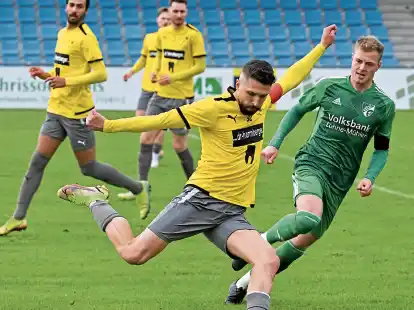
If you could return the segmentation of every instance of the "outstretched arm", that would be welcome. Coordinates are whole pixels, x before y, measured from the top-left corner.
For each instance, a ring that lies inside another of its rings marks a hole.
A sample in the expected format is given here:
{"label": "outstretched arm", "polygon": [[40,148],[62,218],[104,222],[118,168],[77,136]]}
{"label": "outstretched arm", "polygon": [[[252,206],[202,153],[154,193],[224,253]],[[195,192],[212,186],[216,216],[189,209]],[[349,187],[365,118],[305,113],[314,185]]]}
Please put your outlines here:
{"label": "outstretched arm", "polygon": [[290,67],[285,73],[272,87],[270,94],[271,99],[273,104],[277,101],[285,94],[299,85],[308,75],[319,59],[324,53],[327,48],[334,42],[337,29],[336,25],[331,25],[325,28],[324,28],[320,44],[319,44],[310,52],[303,58]]}

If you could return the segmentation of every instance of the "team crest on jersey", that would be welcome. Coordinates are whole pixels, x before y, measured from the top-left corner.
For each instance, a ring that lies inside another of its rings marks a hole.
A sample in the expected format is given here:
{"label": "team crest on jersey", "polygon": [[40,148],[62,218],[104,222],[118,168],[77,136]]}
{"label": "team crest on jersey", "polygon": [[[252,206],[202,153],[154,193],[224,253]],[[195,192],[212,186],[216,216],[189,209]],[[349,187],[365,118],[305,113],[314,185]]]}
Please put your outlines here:
{"label": "team crest on jersey", "polygon": [[58,52],[55,53],[54,63],[57,64],[63,65],[65,66],[69,66],[70,64],[69,55],[67,54],[56,53]]}
{"label": "team crest on jersey", "polygon": [[362,104],[362,111],[364,116],[367,117],[371,116],[374,112],[375,108],[375,105],[364,102]]}

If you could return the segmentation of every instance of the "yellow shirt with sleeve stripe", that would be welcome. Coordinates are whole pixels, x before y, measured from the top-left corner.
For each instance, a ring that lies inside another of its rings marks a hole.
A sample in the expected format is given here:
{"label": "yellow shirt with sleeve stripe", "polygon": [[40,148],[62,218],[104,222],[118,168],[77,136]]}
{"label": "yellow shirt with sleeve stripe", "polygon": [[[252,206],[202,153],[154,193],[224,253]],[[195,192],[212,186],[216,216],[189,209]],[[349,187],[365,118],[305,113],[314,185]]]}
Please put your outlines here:
{"label": "yellow shirt with sleeve stripe", "polygon": [[156,46],[158,55],[161,59],[158,75],[168,74],[172,79],[172,83],[164,86],[158,85],[157,93],[160,97],[178,99],[194,98],[194,93],[193,76],[184,79],[174,80],[174,74],[179,74],[186,71],[194,66],[195,60],[197,58],[205,57],[206,55],[203,36],[194,26],[187,24],[175,29],[172,25],[159,29],[157,33]]}
{"label": "yellow shirt with sleeve stripe", "polygon": [[98,41],[89,27],[85,24],[81,24],[79,27],[73,28],[65,27],[59,31],[55,50],[54,69],[49,73],[53,76],[60,76],[65,78],[66,82],[66,86],[62,88],[51,89],[47,111],[56,114],[69,118],[78,119],[86,117],[89,111],[93,109],[94,105],[90,88],[90,84],[106,80],[106,71]]}
{"label": "yellow shirt with sleeve stripe", "polygon": [[[267,97],[260,111],[251,116],[242,114],[238,103],[233,95],[234,89],[229,87],[227,92],[217,97],[210,97],[159,115],[138,117],[115,120],[105,120],[103,132],[140,132],[155,129],[190,127],[199,127],[202,151],[201,158],[195,171],[190,178],[187,183],[195,186],[207,192],[211,196],[220,200],[244,207],[253,207],[255,203],[255,185],[260,163],[260,155],[263,143],[264,121],[267,113],[272,104],[270,96]],[[304,58],[288,69],[275,85],[283,90],[276,99],[295,87],[307,76],[316,62],[321,57],[325,50],[322,46],[317,46]]]}
{"label": "yellow shirt with sleeve stripe", "polygon": [[144,71],[142,79],[142,90],[149,92],[156,92],[158,83],[153,83],[151,80],[151,72],[153,72],[154,62],[157,56],[157,52],[156,45],[157,36],[156,32],[147,34],[144,38],[143,45],[141,52],[141,56],[133,66],[132,71],[134,74],[138,72],[144,68]]}

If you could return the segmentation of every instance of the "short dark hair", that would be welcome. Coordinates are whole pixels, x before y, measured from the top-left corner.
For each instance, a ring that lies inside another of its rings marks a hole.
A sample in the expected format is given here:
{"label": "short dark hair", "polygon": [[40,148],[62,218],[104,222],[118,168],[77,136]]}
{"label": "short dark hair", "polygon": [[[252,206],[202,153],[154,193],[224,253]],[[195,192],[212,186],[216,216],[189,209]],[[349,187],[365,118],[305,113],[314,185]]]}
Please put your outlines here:
{"label": "short dark hair", "polygon": [[[86,10],[86,12],[89,8],[90,4],[90,0],[86,0],[85,6]],[[68,4],[69,0],[66,0],[66,6]]]}
{"label": "short dark hair", "polygon": [[275,81],[275,77],[272,65],[269,63],[263,60],[252,60],[245,64],[242,70],[243,75],[247,78],[251,78],[265,85],[272,85]]}
{"label": "short dark hair", "polygon": [[166,7],[160,7],[157,12],[157,17],[158,17],[163,13],[165,13],[169,11],[170,10]]}
{"label": "short dark hair", "polygon": [[169,2],[169,6],[173,5],[171,4],[175,2],[178,3],[182,3],[186,5],[187,7],[187,0],[170,0]]}

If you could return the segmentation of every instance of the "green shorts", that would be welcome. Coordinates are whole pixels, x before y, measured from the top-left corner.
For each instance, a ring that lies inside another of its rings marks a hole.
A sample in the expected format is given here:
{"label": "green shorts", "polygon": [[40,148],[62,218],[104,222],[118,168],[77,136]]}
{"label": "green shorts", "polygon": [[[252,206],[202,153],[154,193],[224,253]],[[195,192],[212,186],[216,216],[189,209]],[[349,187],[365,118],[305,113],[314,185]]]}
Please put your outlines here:
{"label": "green shorts", "polygon": [[323,203],[323,215],[320,224],[310,232],[317,238],[320,238],[325,232],[333,221],[334,217],[346,194],[339,194],[331,189],[332,187],[319,171],[312,167],[302,165],[297,167],[296,168],[292,176],[294,192],[294,197],[295,207],[297,198],[302,195],[314,195],[322,199]]}

